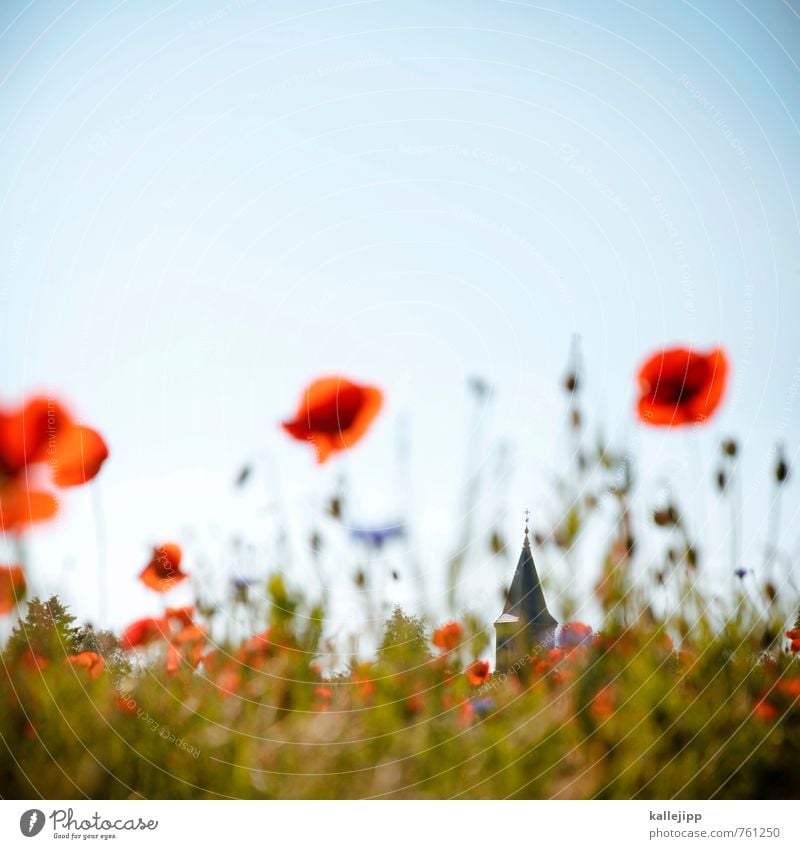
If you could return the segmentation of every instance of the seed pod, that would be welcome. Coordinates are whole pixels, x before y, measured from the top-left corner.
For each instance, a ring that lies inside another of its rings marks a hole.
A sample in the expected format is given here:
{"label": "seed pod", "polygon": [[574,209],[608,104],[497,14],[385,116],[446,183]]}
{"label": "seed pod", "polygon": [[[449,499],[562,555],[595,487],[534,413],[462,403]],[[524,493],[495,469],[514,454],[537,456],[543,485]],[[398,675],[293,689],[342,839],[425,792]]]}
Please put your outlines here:
{"label": "seed pod", "polygon": [[735,457],[738,451],[738,447],[737,443],[734,439],[730,438],[722,442],[722,450],[725,455],[731,457]]}
{"label": "seed pod", "polygon": [[569,372],[566,376],[563,383],[564,387],[567,391],[571,393],[575,392],[578,388],[578,382],[577,375],[573,372]]}
{"label": "seed pod", "polygon": [[716,478],[717,486],[720,492],[724,492],[727,482],[727,478],[723,469],[718,470]]}

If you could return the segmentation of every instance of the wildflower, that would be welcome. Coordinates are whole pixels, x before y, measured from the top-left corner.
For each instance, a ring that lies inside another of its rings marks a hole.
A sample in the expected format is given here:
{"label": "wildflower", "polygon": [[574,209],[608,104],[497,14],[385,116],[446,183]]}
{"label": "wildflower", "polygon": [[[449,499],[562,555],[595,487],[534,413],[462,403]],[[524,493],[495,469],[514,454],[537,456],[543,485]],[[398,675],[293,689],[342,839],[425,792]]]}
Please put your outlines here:
{"label": "wildflower", "polygon": [[296,440],[310,442],[315,449],[318,463],[324,463],[332,453],[349,449],[363,437],[382,406],[382,392],[375,387],[357,384],[342,377],[335,376],[320,379],[312,383],[304,393],[294,417],[282,423],[283,429]]}
{"label": "wildflower", "polygon": [[95,477],[108,456],[108,448],[100,435],[90,428],[77,424],[59,402],[43,397],[32,397],[19,409],[8,412],[0,409],[0,530],[18,531],[30,524],[50,519],[57,512],[58,502],[52,493],[43,488],[40,472],[47,468],[54,484],[60,488],[82,485]]}
{"label": "wildflower", "polygon": [[22,661],[29,669],[44,670],[49,666],[49,661],[44,657],[36,653],[32,649],[27,649],[22,656]]}
{"label": "wildflower", "polygon": [[735,576],[742,580],[744,579],[750,570],[740,567],[734,571]]}
{"label": "wildflower", "polygon": [[563,648],[571,648],[591,643],[593,633],[591,627],[581,622],[569,622],[562,627],[559,636],[559,646]]}
{"label": "wildflower", "polygon": [[359,663],[353,672],[351,677],[354,684],[358,684],[358,691],[360,696],[365,697],[371,696],[375,691],[375,684],[370,675],[371,665],[369,662]]}
{"label": "wildflower", "polygon": [[433,644],[443,652],[448,652],[453,650],[458,646],[463,634],[462,626],[458,622],[452,621],[440,627],[433,632],[432,639]]}
{"label": "wildflower", "polygon": [[610,717],[614,713],[615,695],[614,689],[611,685],[607,685],[596,693],[590,705],[590,710],[593,716],[599,720],[604,720]]}
{"label": "wildflower", "polygon": [[12,611],[17,603],[24,598],[27,587],[23,568],[17,565],[0,566],[0,615],[6,614]]}
{"label": "wildflower", "polygon": [[180,547],[173,543],[167,543],[155,548],[150,560],[139,575],[139,579],[148,587],[158,592],[166,592],[189,576],[180,570],[182,555]]}
{"label": "wildflower", "polygon": [[125,713],[135,713],[139,707],[131,696],[122,696],[117,696],[114,701],[117,708]]}
{"label": "wildflower", "polygon": [[480,698],[474,698],[470,700],[474,714],[478,715],[482,715],[493,709],[496,705],[494,699],[487,697]]}
{"label": "wildflower", "polygon": [[800,652],[800,627],[796,627],[786,632],[786,636],[790,641],[790,649],[793,655]]}
{"label": "wildflower", "polygon": [[252,668],[260,668],[266,660],[274,656],[275,652],[275,645],[271,640],[271,631],[268,629],[252,636],[243,642],[238,649],[236,656],[241,663]]}
{"label": "wildflower", "polygon": [[777,690],[788,697],[795,699],[800,699],[800,678],[794,677],[796,678],[786,678],[780,681],[776,686]]}
{"label": "wildflower", "polygon": [[109,453],[106,443],[97,431],[85,426],[73,425],[58,436],[54,443],[49,461],[51,465],[53,482],[60,487],[73,487],[82,485],[93,479],[99,472]]}
{"label": "wildflower", "polygon": [[778,715],[778,710],[773,704],[765,699],[760,699],[755,704],[753,708],[753,714],[762,720],[770,722],[775,720]]}
{"label": "wildflower", "polygon": [[167,607],[165,611],[165,619],[170,622],[175,622],[183,626],[188,626],[193,624],[194,608],[192,605],[188,605],[176,608]]}
{"label": "wildflower", "polygon": [[91,651],[84,651],[66,658],[65,662],[77,667],[87,669],[89,676],[93,679],[98,678],[105,667],[105,661],[101,655]]}
{"label": "wildflower", "polygon": [[370,547],[377,549],[381,549],[389,541],[393,539],[402,539],[405,535],[405,525],[402,522],[385,525],[385,526],[351,528],[350,533],[352,539],[359,541]]}
{"label": "wildflower", "polygon": [[717,409],[725,390],[728,368],[727,358],[721,348],[713,349],[705,354],[685,348],[671,348],[654,354],[641,367],[638,374],[640,394],[637,404],[638,416],[643,423],[655,426],[678,426],[705,422]]}
{"label": "wildflower", "polygon": [[314,689],[314,695],[317,700],[317,710],[321,712],[327,712],[330,708],[333,697],[333,693],[331,689],[323,686],[320,686]]}
{"label": "wildflower", "polygon": [[476,660],[465,670],[467,678],[472,686],[478,686],[487,682],[490,676],[490,664],[486,661],[478,661]]}
{"label": "wildflower", "polygon": [[166,631],[164,620],[151,617],[147,617],[138,620],[133,623],[124,631],[120,641],[121,647],[125,650],[130,650],[148,645],[166,637]]}

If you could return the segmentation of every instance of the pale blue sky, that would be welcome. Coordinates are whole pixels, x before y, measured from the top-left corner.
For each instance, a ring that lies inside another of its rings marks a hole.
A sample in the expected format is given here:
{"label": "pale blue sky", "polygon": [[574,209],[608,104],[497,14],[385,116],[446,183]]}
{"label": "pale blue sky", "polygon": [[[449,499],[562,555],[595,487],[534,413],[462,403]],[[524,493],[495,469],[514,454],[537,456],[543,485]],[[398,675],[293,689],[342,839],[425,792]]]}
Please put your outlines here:
{"label": "pale blue sky", "polygon": [[[113,585],[109,621],[118,624],[160,606],[134,579],[152,542],[173,538],[185,543],[190,572],[204,549],[209,560],[236,529],[258,542],[275,537],[275,502],[291,516],[296,579],[306,581],[305,530],[343,466],[352,480],[359,520],[382,520],[402,510],[394,453],[402,421],[410,422],[414,533],[428,572],[440,574],[459,521],[458,489],[468,433],[465,377],[480,373],[498,387],[485,444],[513,441],[514,473],[476,522],[483,535],[498,508],[516,547],[522,507],[550,516],[549,483],[566,456],[560,382],[572,333],[583,337],[590,424],[631,448],[647,484],[668,479],[692,508],[692,530],[725,552],[727,528],[710,486],[717,440],[733,432],[745,445],[745,565],[761,563],[768,507],[770,454],[777,438],[796,459],[800,436],[800,268],[797,214],[800,21],[797,4],[780,2],[409,2],[29,2],[5,1],[0,12],[0,228],[0,396],[7,404],[40,387],[62,396],[107,436],[113,454],[99,480]],[[733,364],[731,391],[718,417],[701,434],[642,432],[632,414],[635,368],[653,348],[674,343],[726,347]],[[349,457],[322,468],[276,428],[310,378],[338,371],[385,388],[387,408],[371,434]],[[34,590],[59,589],[82,615],[96,615],[94,523],[88,491],[68,496],[59,521],[29,537]],[[783,503],[784,546],[798,555],[798,484],[794,479]],[[492,600],[501,572],[477,558],[470,591]],[[250,493],[233,493],[230,483],[243,461],[256,457],[261,465]],[[588,560],[578,577],[590,585],[599,564]]]}

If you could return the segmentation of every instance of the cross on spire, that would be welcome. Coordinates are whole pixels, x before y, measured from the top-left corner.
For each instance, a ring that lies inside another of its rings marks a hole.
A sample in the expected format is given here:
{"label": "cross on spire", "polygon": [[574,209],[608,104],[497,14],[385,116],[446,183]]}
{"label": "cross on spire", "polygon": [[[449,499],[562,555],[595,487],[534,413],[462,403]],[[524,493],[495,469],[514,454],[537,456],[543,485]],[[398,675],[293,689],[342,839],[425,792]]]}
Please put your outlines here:
{"label": "cross on spire", "polygon": [[529,523],[529,521],[530,511],[526,508],[524,512],[525,520],[525,533],[526,537],[528,536],[529,528],[528,529]]}

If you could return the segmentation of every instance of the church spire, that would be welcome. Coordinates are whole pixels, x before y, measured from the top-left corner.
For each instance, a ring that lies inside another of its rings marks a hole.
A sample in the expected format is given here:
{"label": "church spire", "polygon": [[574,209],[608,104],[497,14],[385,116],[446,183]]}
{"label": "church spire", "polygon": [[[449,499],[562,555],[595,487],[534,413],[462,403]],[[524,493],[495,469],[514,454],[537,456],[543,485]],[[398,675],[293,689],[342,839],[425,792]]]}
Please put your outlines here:
{"label": "church spire", "polygon": [[503,611],[495,622],[497,641],[497,668],[508,668],[515,659],[541,646],[554,645],[555,633],[558,623],[549,611],[530,547],[529,532],[529,511],[525,510],[525,531],[522,549],[512,581],[507,594]]}

